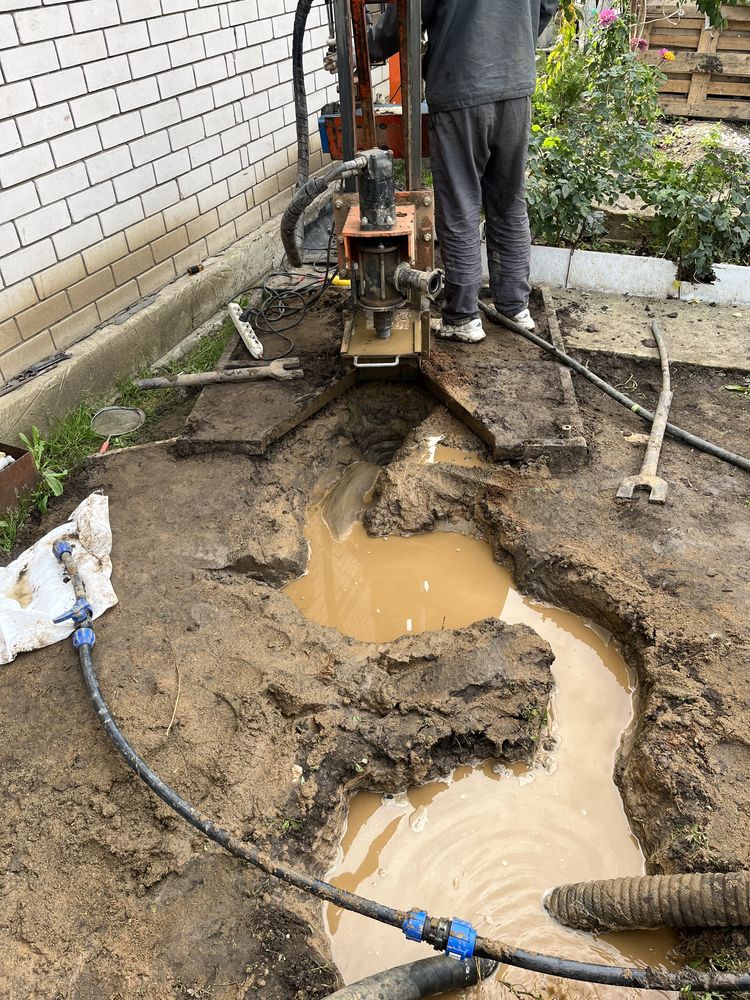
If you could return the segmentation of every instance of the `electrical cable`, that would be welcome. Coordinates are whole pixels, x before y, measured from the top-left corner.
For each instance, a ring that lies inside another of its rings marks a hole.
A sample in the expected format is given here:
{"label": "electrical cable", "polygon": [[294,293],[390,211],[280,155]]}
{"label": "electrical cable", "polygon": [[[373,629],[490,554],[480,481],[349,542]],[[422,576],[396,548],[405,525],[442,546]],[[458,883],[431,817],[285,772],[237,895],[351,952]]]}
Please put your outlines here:
{"label": "electrical cable", "polygon": [[329,231],[327,249],[320,252],[317,258],[310,263],[314,273],[286,270],[282,268],[266,275],[262,282],[245,291],[241,297],[255,298],[255,302],[251,301],[241,314],[242,321],[250,323],[259,338],[270,335],[279,337],[289,346],[281,353],[263,360],[271,362],[288,356],[295,351],[294,340],[286,334],[302,322],[310,308],[315,305],[330,286],[336,271],[336,264],[332,260],[334,232],[333,225]]}
{"label": "electrical cable", "polygon": [[[536,334],[526,329],[500,313],[492,306],[480,300],[479,307],[493,322],[503,326],[551,354],[560,362],[582,376],[617,402],[626,407],[648,423],[653,423],[656,415],[623,394],[575,359]],[[742,456],[729,451],[671,423],[666,423],[666,433],[672,437],[697,449],[750,473],[750,460]]]}
{"label": "electrical cable", "polygon": [[57,621],[71,619],[77,627],[72,634],[73,647],[77,650],[84,681],[97,716],[110,739],[128,767],[164,802],[198,831],[236,857],[273,876],[322,900],[402,930],[409,941],[425,941],[436,949],[462,959],[483,958],[545,974],[609,985],[673,991],[689,986],[692,990],[735,992],[750,989],[750,972],[699,971],[688,967],[674,973],[662,968],[631,968],[602,965],[565,959],[515,948],[497,940],[478,936],[471,925],[461,920],[431,917],[424,911],[415,909],[405,912],[347,891],[280,864],[252,844],[241,840],[216,824],[179,795],[152,770],[129,743],[118,727],[101,692],[93,660],[93,647],[96,639],[92,624],[93,611],[85,596],[85,589],[73,558],[71,545],[64,540],[53,544],[53,553],[62,562],[76,596],[74,606]]}

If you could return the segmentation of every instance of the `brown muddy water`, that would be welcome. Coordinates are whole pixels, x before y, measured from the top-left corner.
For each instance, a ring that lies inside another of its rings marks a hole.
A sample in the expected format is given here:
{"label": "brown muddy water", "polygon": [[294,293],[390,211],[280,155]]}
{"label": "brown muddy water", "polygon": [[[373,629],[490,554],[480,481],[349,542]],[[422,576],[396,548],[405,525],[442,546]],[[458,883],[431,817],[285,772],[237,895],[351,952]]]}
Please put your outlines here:
{"label": "brown muddy water", "polygon": [[[389,797],[360,792],[353,798],[337,860],[326,877],[335,884],[399,908],[418,906],[438,916],[457,916],[471,921],[482,935],[500,938],[511,944],[566,957],[615,964],[668,964],[667,954],[677,939],[668,931],[596,936],[563,928],[547,915],[541,903],[544,891],[558,883],[645,873],[643,854],[630,829],[613,776],[614,760],[622,734],[632,722],[634,680],[608,634],[573,614],[522,598],[483,541],[446,530],[408,537],[370,538],[360,520],[378,468],[358,463],[309,512],[306,534],[311,551],[306,575],[288,586],[286,592],[308,618],[364,641],[381,642],[431,629],[458,628],[490,616],[528,625],[553,647],[555,688],[539,758],[534,765],[460,767],[448,778]],[[430,948],[409,943],[392,929],[329,905],[326,916],[333,957],[347,984],[396,964],[431,954]],[[665,995],[544,979],[516,969],[502,969],[498,978],[550,996],[616,998]],[[490,998],[509,996],[500,981],[483,984],[481,995]]]}

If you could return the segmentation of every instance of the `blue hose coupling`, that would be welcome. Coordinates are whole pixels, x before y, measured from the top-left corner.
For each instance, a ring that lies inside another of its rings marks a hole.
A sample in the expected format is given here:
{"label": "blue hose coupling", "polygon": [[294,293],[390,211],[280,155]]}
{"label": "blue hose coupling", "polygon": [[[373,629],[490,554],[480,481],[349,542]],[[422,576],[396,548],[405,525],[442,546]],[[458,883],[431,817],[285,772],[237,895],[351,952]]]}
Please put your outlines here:
{"label": "blue hose coupling", "polygon": [[402,925],[402,930],[407,939],[411,941],[418,942],[422,942],[427,916],[427,912],[422,910],[411,909],[408,914]]}
{"label": "blue hose coupling", "polygon": [[463,960],[469,959],[473,956],[477,932],[470,923],[454,918],[451,923],[447,944],[445,950],[447,955]]}
{"label": "blue hose coupling", "polygon": [[57,624],[62,623],[68,620],[72,620],[75,625],[83,625],[93,617],[93,609],[91,605],[85,597],[81,597],[76,600],[75,604],[62,615],[53,619],[53,622]]}
{"label": "blue hose coupling", "polygon": [[62,557],[64,553],[72,554],[72,547],[67,541],[61,540],[63,541],[57,541],[53,543],[53,553],[58,560],[62,561]]}
{"label": "blue hose coupling", "polygon": [[72,640],[75,650],[79,649],[80,646],[85,645],[92,647],[94,646],[96,639],[95,634],[93,629],[88,627],[83,627],[75,630],[72,634]]}

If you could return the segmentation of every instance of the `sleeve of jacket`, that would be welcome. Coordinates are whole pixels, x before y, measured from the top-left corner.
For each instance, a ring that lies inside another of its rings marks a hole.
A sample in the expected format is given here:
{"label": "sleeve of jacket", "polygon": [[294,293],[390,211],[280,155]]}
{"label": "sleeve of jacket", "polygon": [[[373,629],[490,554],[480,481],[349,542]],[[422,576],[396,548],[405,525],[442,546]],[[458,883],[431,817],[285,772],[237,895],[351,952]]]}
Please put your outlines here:
{"label": "sleeve of jacket", "polygon": [[375,25],[368,30],[368,47],[371,60],[378,62],[384,61],[399,51],[399,36],[396,4],[391,4],[386,12]]}
{"label": "sleeve of jacket", "polygon": [[540,36],[555,15],[558,8],[558,0],[540,0],[540,9],[539,34]]}

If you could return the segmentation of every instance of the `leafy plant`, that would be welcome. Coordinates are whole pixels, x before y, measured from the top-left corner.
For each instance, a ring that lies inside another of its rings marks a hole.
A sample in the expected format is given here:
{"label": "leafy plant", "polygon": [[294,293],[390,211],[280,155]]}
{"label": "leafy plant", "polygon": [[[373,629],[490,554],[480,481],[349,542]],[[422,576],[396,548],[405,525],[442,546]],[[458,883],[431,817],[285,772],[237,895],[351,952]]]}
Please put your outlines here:
{"label": "leafy plant", "polygon": [[47,443],[41,436],[36,426],[33,426],[31,440],[24,434],[19,435],[20,439],[31,454],[38,473],[41,478],[41,482],[35,491],[33,496],[36,506],[40,513],[46,513],[50,496],[59,497],[63,492],[63,484],[69,473],[68,468],[62,469],[55,467],[51,458],[47,453]]}
{"label": "leafy plant", "polygon": [[750,398],[750,376],[744,380],[743,384],[724,385],[724,389],[729,391],[738,392],[745,396],[746,398]]}
{"label": "leafy plant", "polygon": [[534,123],[530,140],[527,200],[533,237],[548,244],[576,247],[583,242],[594,243],[604,235],[601,207],[614,204],[623,195],[635,196],[639,189],[638,177],[643,160],[650,157],[659,116],[658,89],[663,77],[659,70],[645,64],[631,45],[631,19],[612,10],[610,17],[598,21],[582,35],[568,8],[564,6],[559,37],[543,68],[534,98]]}
{"label": "leafy plant", "polygon": [[684,280],[710,281],[714,278],[713,265],[716,261],[739,264],[750,264],[750,162],[743,156],[733,151],[719,147],[709,139],[703,156],[690,166],[668,159],[656,160],[644,180],[642,194],[644,200],[655,208],[656,214],[653,226],[654,249],[678,263],[678,277]]}

